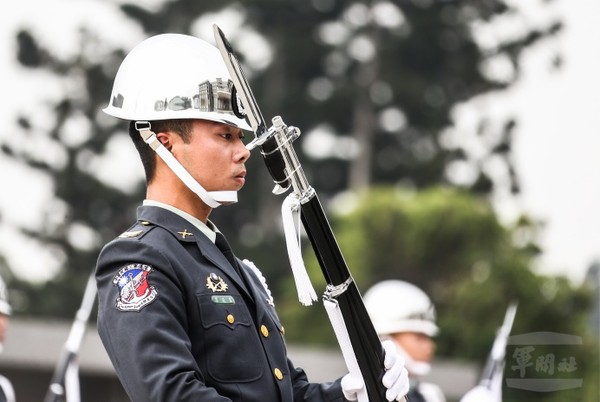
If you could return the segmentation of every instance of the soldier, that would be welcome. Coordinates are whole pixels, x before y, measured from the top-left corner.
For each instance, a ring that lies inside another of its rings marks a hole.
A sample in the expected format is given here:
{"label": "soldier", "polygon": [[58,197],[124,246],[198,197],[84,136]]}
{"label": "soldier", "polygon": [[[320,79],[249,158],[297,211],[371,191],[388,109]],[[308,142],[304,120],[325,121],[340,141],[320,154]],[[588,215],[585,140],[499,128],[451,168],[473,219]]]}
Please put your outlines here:
{"label": "soldier", "polygon": [[445,402],[445,398],[440,388],[435,384],[422,381],[421,377],[429,373],[435,350],[435,344],[433,338],[440,331],[435,322],[435,308],[428,297],[422,290],[410,283],[398,280],[386,280],[373,285],[364,295],[364,302],[377,332],[381,339],[391,339],[397,347],[399,352],[405,359],[410,381],[409,402]]}
{"label": "soldier", "polygon": [[[342,381],[348,377],[322,384],[310,383],[303,370],[294,366],[287,356],[283,327],[275,311],[273,298],[260,271],[249,261],[236,258],[216,225],[208,219],[213,208],[233,203],[245,182],[245,163],[250,155],[243,142],[243,130],[250,129],[240,109],[229,74],[216,47],[191,36],[175,34],[161,34],[143,41],[128,54],[117,72],[109,104],[104,110],[108,115],[129,121],[129,133],[139,153],[145,171],[147,186],[146,198],[138,209],[136,222],[116,239],[106,244],[99,256],[96,272],[99,300],[98,331],[119,378],[132,401],[149,402],[221,401],[272,402],[353,400],[357,398],[356,381]],[[408,377],[403,360],[389,344],[384,343],[386,371],[382,381],[387,389],[387,400],[399,400],[408,390]]]}
{"label": "soldier", "polygon": [[[2,278],[0,278],[0,353],[3,349],[5,340],[9,317],[12,313],[12,308],[9,301],[7,288]],[[10,380],[4,376],[0,375],[0,402],[15,402],[15,394],[14,389]]]}

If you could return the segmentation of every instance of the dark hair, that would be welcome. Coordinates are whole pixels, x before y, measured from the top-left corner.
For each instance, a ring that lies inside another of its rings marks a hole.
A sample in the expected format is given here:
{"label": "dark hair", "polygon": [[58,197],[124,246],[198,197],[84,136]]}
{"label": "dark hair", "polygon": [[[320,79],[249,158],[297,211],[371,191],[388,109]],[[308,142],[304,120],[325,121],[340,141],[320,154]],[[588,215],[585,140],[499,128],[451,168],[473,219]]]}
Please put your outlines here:
{"label": "dark hair", "polygon": [[[155,174],[156,166],[156,158],[158,157],[153,149],[147,144],[144,141],[135,127],[135,121],[130,121],[129,128],[129,135],[133,142],[139,154],[145,173],[147,184],[151,182]],[[192,120],[188,119],[174,119],[170,120],[159,120],[150,122],[151,126],[150,128],[154,133],[165,132],[172,132],[178,134],[186,144],[189,141],[192,129]]]}

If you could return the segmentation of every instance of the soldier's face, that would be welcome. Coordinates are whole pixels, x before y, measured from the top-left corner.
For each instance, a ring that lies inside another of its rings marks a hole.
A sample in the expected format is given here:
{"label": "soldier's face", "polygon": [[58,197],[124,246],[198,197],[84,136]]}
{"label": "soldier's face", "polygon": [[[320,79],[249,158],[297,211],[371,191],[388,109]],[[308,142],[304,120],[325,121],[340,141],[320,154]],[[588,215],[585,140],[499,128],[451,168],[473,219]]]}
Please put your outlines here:
{"label": "soldier's face", "polygon": [[245,164],[251,154],[245,147],[243,140],[244,136],[242,130],[225,124],[202,120],[194,120],[193,129],[188,143],[181,141],[173,146],[172,151],[174,155],[198,182],[208,191],[236,191],[242,188],[245,183],[245,177],[246,173]]}
{"label": "soldier's face", "polygon": [[421,333],[411,332],[405,332],[392,335],[392,339],[404,349],[410,356],[414,360],[428,363],[432,361],[435,350],[435,344],[429,336]]}

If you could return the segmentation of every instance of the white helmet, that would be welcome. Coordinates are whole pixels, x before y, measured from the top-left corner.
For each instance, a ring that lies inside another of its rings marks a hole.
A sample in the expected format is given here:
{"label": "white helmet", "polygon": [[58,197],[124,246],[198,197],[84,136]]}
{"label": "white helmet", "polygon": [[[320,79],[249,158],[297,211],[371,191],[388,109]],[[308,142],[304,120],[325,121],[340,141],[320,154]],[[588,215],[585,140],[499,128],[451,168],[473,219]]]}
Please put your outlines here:
{"label": "white helmet", "polygon": [[212,208],[225,204],[237,202],[237,191],[206,191],[181,164],[160,142],[151,130],[151,121],[177,119],[202,119],[218,122],[248,130],[252,130],[245,118],[245,114],[237,98],[235,88],[219,50],[214,46],[198,38],[187,35],[170,33],[153,36],[141,42],[125,57],[116,75],[109,104],[103,111],[109,115],[126,120],[135,121],[135,127],[145,141],[164,161],[183,182],[187,187]]}
{"label": "white helmet", "polygon": [[363,299],[376,331],[381,336],[404,332],[414,332],[426,334],[431,337],[436,335],[439,329],[435,323],[435,308],[426,294],[419,288],[407,282],[396,280],[386,280],[373,285],[365,294]]}
{"label": "white helmet", "polygon": [[5,282],[0,277],[0,314],[7,315],[11,315],[12,312],[12,308],[9,302],[8,293],[8,291]]}
{"label": "white helmet", "polygon": [[131,121],[145,121],[175,119],[204,119],[223,123],[251,131],[236,95],[235,89],[229,73],[218,49],[207,42],[193,36],[169,33],[156,35],[145,40],[132,49],[122,62],[116,75],[109,104],[103,111],[111,116]]}

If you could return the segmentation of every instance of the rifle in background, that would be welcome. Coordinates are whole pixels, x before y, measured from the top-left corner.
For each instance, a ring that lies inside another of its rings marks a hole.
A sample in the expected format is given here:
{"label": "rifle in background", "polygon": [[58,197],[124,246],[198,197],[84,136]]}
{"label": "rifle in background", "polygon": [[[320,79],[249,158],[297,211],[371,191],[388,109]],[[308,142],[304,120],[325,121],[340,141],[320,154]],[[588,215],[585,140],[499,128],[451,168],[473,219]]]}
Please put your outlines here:
{"label": "rifle in background", "polygon": [[468,392],[461,398],[460,402],[502,402],[502,383],[505,360],[506,346],[512,327],[516,313],[517,307],[517,303],[513,301],[508,307],[505,314],[504,322],[498,331],[478,385]]}
{"label": "rifle in background", "polygon": [[68,337],[65,343],[60,357],[55,367],[48,390],[43,402],[80,402],[81,397],[79,383],[79,371],[78,360],[79,352],[89,318],[95,302],[97,291],[94,274],[91,274],[89,278],[85,289],[81,305],[77,312]]}

